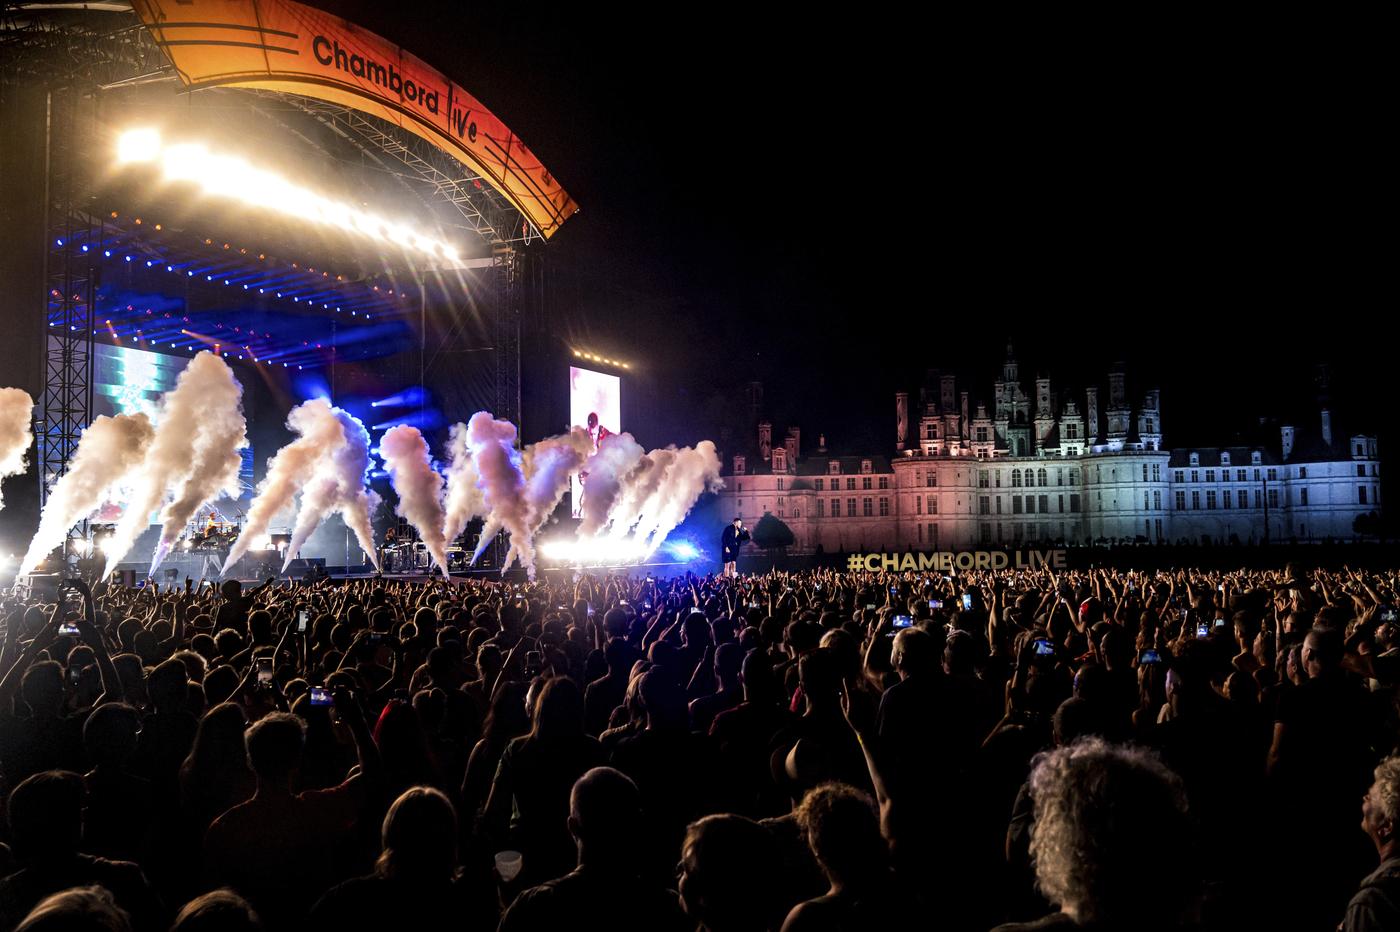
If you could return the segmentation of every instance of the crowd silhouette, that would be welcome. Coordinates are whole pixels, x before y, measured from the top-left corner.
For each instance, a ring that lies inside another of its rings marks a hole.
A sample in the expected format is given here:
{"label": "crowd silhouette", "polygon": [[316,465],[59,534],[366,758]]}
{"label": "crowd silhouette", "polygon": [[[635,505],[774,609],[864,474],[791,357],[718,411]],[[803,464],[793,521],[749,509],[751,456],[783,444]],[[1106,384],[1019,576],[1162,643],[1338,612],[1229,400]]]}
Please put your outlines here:
{"label": "crowd silhouette", "polygon": [[56,591],[19,585],[0,601],[0,777],[6,816],[0,851],[0,929],[205,930],[391,929],[820,932],[897,929],[1400,929],[1400,625],[1397,573],[1289,566],[1275,571],[1008,570],[942,574],[813,571],[759,575],[650,577],[548,572],[539,582],[362,579],[131,587],[66,581]]}

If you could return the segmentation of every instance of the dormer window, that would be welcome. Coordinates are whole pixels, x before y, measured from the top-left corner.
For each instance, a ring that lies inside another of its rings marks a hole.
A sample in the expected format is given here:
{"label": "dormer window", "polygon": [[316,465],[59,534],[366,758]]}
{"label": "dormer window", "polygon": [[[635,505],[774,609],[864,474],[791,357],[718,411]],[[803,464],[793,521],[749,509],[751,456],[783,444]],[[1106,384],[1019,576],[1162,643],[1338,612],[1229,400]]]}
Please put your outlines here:
{"label": "dormer window", "polygon": [[734,458],[734,474],[741,475],[745,474],[746,470],[746,457],[741,455],[736,455]]}
{"label": "dormer window", "polygon": [[828,475],[839,475],[841,472],[839,460],[830,460],[828,466]]}
{"label": "dormer window", "polygon": [[786,450],[782,447],[775,447],[772,451],[772,467],[775,472],[786,472]]}
{"label": "dormer window", "polygon": [[872,471],[872,465],[870,460],[862,460],[860,470],[862,474],[870,474]]}
{"label": "dormer window", "polygon": [[1199,466],[1199,454],[1196,452],[1191,452],[1189,455],[1189,465],[1194,466]]}
{"label": "dormer window", "polygon": [[1261,455],[1259,451],[1251,451],[1251,465],[1261,465]]}
{"label": "dormer window", "polygon": [[1231,465],[1231,460],[1229,452],[1221,452],[1220,462],[1222,466],[1227,466]]}

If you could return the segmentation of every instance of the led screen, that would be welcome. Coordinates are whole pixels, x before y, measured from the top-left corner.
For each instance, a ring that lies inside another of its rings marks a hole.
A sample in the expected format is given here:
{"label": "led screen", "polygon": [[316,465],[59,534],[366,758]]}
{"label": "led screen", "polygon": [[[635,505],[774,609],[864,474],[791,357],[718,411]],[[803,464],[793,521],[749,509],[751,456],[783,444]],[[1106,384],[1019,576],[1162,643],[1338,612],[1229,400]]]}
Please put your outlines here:
{"label": "led screen", "polygon": [[[571,366],[569,372],[571,425],[587,428],[593,439],[595,450],[598,441],[607,434],[621,432],[620,413],[620,377]],[[582,500],[580,481],[577,476],[571,479],[572,511],[574,517],[579,517]]]}

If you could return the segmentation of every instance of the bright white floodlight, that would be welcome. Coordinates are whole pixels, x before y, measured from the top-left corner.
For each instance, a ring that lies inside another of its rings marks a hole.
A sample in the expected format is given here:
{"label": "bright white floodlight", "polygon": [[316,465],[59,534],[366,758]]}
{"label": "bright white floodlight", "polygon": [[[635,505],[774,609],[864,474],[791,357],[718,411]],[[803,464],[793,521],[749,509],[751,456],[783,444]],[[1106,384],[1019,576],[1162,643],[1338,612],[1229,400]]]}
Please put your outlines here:
{"label": "bright white floodlight", "polygon": [[148,162],[155,160],[161,149],[161,138],[158,132],[152,129],[133,129],[122,134],[118,140],[117,153],[118,161],[123,163]]}
{"label": "bright white floodlight", "polygon": [[258,207],[294,216],[306,221],[335,228],[405,249],[412,249],[449,262],[459,261],[458,252],[447,243],[418,233],[349,204],[332,200],[237,157],[210,152],[205,146],[188,143],[163,145],[160,135],[153,129],[131,129],[118,137],[117,158],[120,163],[160,163],[165,181],[190,183],[209,195],[225,197]]}

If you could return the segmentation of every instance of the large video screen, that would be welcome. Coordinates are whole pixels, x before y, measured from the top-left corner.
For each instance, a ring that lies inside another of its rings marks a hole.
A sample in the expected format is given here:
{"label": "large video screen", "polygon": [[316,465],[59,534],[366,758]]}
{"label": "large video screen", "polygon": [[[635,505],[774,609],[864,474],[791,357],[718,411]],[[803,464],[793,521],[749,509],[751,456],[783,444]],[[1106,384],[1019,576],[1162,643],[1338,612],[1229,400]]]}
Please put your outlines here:
{"label": "large video screen", "polygon": [[[621,431],[620,414],[620,377],[571,366],[569,372],[571,425],[587,428],[593,438],[594,448],[602,437]],[[571,480],[572,515],[579,518],[582,501],[582,488],[576,475]]]}
{"label": "large video screen", "polygon": [[[189,363],[189,357],[154,352],[133,348],[98,343],[94,348],[93,395],[93,416],[144,413],[158,421],[161,396],[174,388],[180,374]],[[252,447],[243,448],[239,480],[245,494],[254,487],[254,460]],[[94,519],[104,523],[119,520],[123,509],[119,503],[108,502]],[[227,516],[228,520],[235,520],[237,510],[228,502],[226,509],[235,513]]]}

